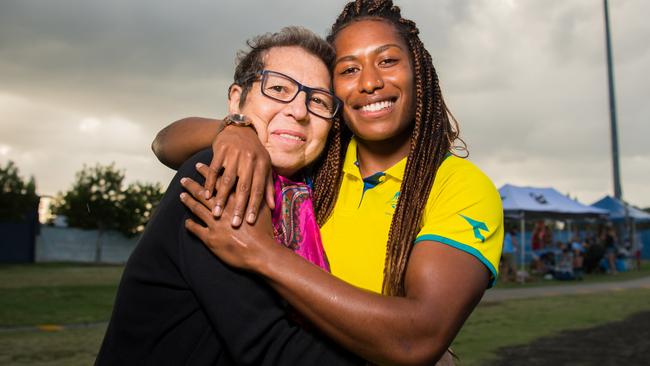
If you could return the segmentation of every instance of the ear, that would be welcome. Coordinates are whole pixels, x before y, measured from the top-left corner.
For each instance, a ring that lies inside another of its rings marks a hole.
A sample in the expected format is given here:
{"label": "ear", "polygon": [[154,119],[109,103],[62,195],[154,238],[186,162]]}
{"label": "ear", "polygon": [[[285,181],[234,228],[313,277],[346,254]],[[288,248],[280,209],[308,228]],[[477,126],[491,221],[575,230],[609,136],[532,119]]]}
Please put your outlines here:
{"label": "ear", "polygon": [[237,84],[232,84],[229,89],[228,94],[228,113],[231,114],[236,113],[240,113],[240,102],[242,94],[242,87]]}

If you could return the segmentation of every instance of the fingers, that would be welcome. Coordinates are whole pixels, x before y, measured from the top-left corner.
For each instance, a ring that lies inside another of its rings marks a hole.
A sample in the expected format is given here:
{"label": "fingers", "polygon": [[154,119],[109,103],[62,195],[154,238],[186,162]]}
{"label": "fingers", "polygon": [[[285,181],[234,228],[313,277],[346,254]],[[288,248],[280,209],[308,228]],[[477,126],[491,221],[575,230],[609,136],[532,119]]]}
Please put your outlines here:
{"label": "fingers", "polygon": [[[209,167],[206,167],[205,164],[201,164],[201,163],[197,164],[197,170],[203,175],[205,179],[205,184],[204,184],[206,191],[205,196],[206,200],[210,198],[215,187],[217,177],[217,173],[222,169],[223,165],[224,158],[224,154],[218,153],[214,153],[213,158],[211,162]],[[199,164],[203,165],[199,168]]]}
{"label": "fingers", "polygon": [[224,172],[220,177],[219,181],[216,185],[217,187],[217,191],[215,197],[215,205],[213,211],[213,215],[216,217],[220,217],[222,213],[225,206],[225,203],[232,190],[233,187],[237,179],[236,171],[232,164],[228,164],[225,168]]}
{"label": "fingers", "polygon": [[210,210],[201,203],[193,198],[192,196],[185,192],[180,194],[180,198],[184,205],[189,208],[192,213],[193,213],[206,224],[209,226],[211,225],[214,218],[211,214]]}
{"label": "fingers", "polygon": [[[208,166],[200,162],[199,161],[196,165],[196,170],[206,179],[208,178],[211,172],[216,172]],[[215,182],[216,180],[216,173],[215,175]]]}
{"label": "fingers", "polygon": [[266,178],[265,182],[266,182],[265,194],[268,207],[272,209],[275,209],[275,200],[273,175],[270,171]]}
{"label": "fingers", "polygon": [[205,243],[208,235],[209,229],[206,227],[204,227],[195,222],[191,219],[186,219],[185,222],[185,227],[192,233],[198,237],[201,241]]}
{"label": "fingers", "polygon": [[213,199],[206,199],[204,194],[205,190],[203,186],[202,186],[197,182],[192,179],[187,177],[183,177],[180,181],[182,186],[193,196],[195,200],[196,200],[202,204],[211,211],[214,205]]}
{"label": "fingers", "polygon": [[251,186],[251,193],[246,214],[246,221],[250,224],[254,224],[257,218],[262,201],[264,197],[266,179],[262,178],[259,174],[257,175],[253,175],[253,180]]}
{"label": "fingers", "polygon": [[[241,224],[251,193],[251,180],[254,178],[252,170],[249,168],[250,164],[241,164],[240,168],[235,196],[235,207],[233,212],[232,223],[231,223],[233,227],[237,227]],[[252,222],[255,222],[256,211],[255,211],[252,218]],[[250,208],[247,215],[250,216]],[[251,222],[248,216],[247,221]]]}

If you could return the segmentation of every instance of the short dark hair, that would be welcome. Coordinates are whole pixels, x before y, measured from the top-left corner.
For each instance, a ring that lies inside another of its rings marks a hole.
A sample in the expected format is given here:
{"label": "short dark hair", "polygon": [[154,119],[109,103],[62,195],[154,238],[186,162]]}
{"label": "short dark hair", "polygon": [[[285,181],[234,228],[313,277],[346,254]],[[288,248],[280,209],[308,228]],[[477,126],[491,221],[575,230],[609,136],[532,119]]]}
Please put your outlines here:
{"label": "short dark hair", "polygon": [[247,41],[248,50],[241,50],[237,53],[236,62],[236,66],[233,83],[230,87],[234,85],[238,85],[242,88],[242,92],[240,102],[240,108],[245,103],[246,97],[258,75],[264,68],[264,57],[270,48],[279,47],[299,47],[322,60],[330,71],[335,61],[335,53],[331,45],[323,39],[311,31],[303,27],[297,26],[283,27],[279,32],[262,34]]}

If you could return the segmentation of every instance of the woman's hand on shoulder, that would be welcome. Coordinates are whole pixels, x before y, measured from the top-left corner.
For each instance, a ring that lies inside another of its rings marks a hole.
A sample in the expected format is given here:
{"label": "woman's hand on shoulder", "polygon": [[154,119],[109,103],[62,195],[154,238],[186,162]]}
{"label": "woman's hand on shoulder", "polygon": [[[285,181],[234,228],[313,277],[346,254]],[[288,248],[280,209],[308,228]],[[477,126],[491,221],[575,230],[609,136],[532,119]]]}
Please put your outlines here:
{"label": "woman's hand on shoulder", "polygon": [[208,168],[201,171],[205,178],[205,198],[211,198],[215,189],[213,213],[215,217],[220,217],[230,195],[234,194],[234,201],[230,204],[232,208],[232,225],[237,228],[244,220],[250,224],[255,223],[264,199],[269,207],[274,208],[274,198],[271,159],[268,152],[261,142],[253,128],[233,126],[227,126],[216,137],[212,144],[213,158]]}
{"label": "woman's hand on shoulder", "polygon": [[[186,228],[200,239],[208,248],[212,252],[226,263],[234,267],[258,272],[272,250],[283,249],[274,239],[270,209],[263,202],[258,217],[253,225],[243,225],[235,228],[231,226],[234,208],[234,197],[228,198],[220,218],[216,218],[212,212],[216,203],[216,197],[206,198],[204,188],[198,183],[190,178],[182,178],[181,183],[187,191],[181,194],[181,200],[203,224],[198,223],[192,219],[187,219],[185,223]],[[204,164],[199,170],[206,170]]]}

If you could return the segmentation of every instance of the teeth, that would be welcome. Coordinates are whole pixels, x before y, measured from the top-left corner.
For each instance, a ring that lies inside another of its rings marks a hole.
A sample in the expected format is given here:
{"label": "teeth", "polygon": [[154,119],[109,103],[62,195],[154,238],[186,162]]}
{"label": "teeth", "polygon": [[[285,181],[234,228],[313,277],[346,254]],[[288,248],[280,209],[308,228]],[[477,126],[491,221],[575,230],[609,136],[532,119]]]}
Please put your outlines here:
{"label": "teeth", "polygon": [[394,103],[391,101],[381,101],[383,102],[379,102],[366,105],[361,108],[362,111],[371,112],[380,111],[378,110],[385,109],[391,107]]}
{"label": "teeth", "polygon": [[286,138],[298,141],[302,141],[302,139],[300,137],[288,134],[282,133],[278,135],[281,137]]}

